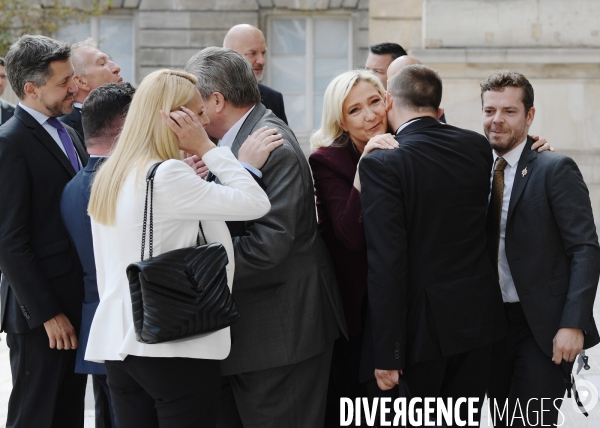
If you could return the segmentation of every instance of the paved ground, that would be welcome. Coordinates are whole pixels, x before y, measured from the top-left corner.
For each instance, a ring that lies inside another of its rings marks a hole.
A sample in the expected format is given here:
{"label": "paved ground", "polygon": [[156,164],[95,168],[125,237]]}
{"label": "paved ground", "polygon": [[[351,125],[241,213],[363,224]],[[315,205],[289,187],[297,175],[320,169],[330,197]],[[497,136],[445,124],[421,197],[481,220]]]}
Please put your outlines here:
{"label": "paved ground", "polygon": [[[9,362],[9,351],[6,345],[5,334],[1,332],[0,353],[0,428],[5,427],[8,400],[12,386]],[[587,418],[583,415],[575,410],[572,403],[572,399],[565,398],[561,411],[564,415],[564,422],[561,428],[598,428],[600,425],[600,403],[598,403]],[[583,370],[577,378],[584,380],[593,384],[597,391],[600,391],[600,345],[587,351],[591,368],[588,372]],[[85,428],[94,428],[94,411],[93,394],[91,386],[91,380],[89,380],[86,395]],[[493,426],[488,417],[487,406],[487,401],[484,407],[483,417],[480,427],[486,427]],[[600,292],[595,301],[594,315],[596,320],[600,320]],[[589,403],[591,396],[586,397],[582,397],[582,401],[588,410],[590,406]],[[584,396],[587,391],[580,388],[580,391]],[[559,417],[559,427],[563,420]]]}

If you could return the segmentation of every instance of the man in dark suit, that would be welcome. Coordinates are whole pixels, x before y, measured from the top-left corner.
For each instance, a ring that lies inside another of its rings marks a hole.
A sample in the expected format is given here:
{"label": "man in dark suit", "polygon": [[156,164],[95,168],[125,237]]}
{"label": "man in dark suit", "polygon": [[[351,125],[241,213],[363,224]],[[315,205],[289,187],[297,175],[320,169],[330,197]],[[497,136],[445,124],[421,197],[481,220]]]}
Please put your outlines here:
{"label": "man in dark suit", "polygon": [[281,93],[271,88],[260,83],[262,79],[266,60],[265,56],[266,52],[266,43],[263,33],[257,28],[248,24],[241,24],[233,27],[228,31],[223,43],[224,48],[232,49],[244,56],[250,63],[257,80],[262,104],[268,109],[272,110],[274,114],[287,124],[287,119],[285,112],[283,97]]}
{"label": "man in dark suit", "polygon": [[115,63],[104,53],[99,50],[97,42],[91,37],[83,41],[75,44],[72,47],[71,61],[74,69],[74,80],[78,88],[72,112],[59,118],[64,123],[75,129],[83,140],[85,136],[82,125],[81,113],[82,105],[85,100],[91,91],[103,84],[108,83],[121,83],[123,80],[120,74],[120,67]]}
{"label": "man in dark suit", "polygon": [[492,187],[488,217],[488,240],[490,257],[498,273],[508,327],[508,336],[494,345],[488,392],[490,400],[496,400],[501,412],[508,400],[508,411],[504,418],[491,414],[496,426],[519,426],[525,422],[512,416],[525,416],[526,426],[543,424],[535,421],[543,415],[545,426],[556,425],[560,406],[571,375],[573,362],[581,350],[596,345],[600,339],[593,315],[593,306],[600,273],[600,251],[588,191],[577,165],[568,157],[547,151],[540,153],[530,150],[533,141],[527,134],[535,114],[533,88],[524,75],[513,71],[505,70],[491,74],[481,85],[484,131],[493,149],[495,161],[492,173]]}
{"label": "man in dark suit", "polygon": [[235,272],[233,293],[241,318],[231,327],[233,341],[230,355],[221,365],[224,382],[218,422],[220,427],[270,428],[281,427],[297,428],[318,427],[323,425],[329,371],[333,342],[345,328],[339,293],[329,255],[317,231],[312,180],[308,163],[290,129],[261,103],[256,80],[249,64],[241,55],[229,49],[207,48],[194,55],[184,69],[198,77],[198,85],[210,123],[206,128],[207,134],[220,140],[219,146],[229,146],[236,157],[245,138],[261,127],[277,128],[284,140],[283,145],[274,150],[260,172],[271,204],[271,211],[261,219],[243,223],[241,228],[230,225],[235,253]]}
{"label": "man in dark suit", "polygon": [[[400,147],[392,150],[375,150],[361,160],[359,171],[362,189],[361,200],[367,246],[369,311],[363,361],[374,375],[380,390],[390,390],[400,382],[405,384],[412,396],[450,398],[477,397],[482,406],[492,343],[505,335],[502,302],[497,280],[486,251],[485,216],[488,204],[489,176],[492,160],[487,140],[477,133],[441,123],[437,120],[442,93],[442,82],[435,71],[422,65],[412,65],[404,68],[389,81],[387,97],[388,118]],[[467,405],[460,407],[460,414],[466,418]],[[373,396],[378,394],[372,380],[370,387]]]}
{"label": "man in dark suit", "polygon": [[83,276],[81,264],[60,216],[60,196],[65,185],[87,162],[87,155],[76,133],[55,118],[71,111],[76,87],[73,81],[69,45],[45,37],[24,35],[13,44],[6,56],[6,69],[12,88],[20,100],[13,118],[0,128],[0,179],[6,185],[0,186],[0,199],[5,204],[0,212],[0,265],[3,275],[0,291],[2,299],[1,327],[7,334],[13,383],[8,409],[7,427],[81,427],[83,423],[84,397],[86,376],[74,373],[78,332],[81,318],[81,302],[83,298]]}
{"label": "man in dark suit", "polygon": [[[0,98],[0,126],[5,123],[13,116],[14,112],[15,106]],[[8,81],[5,69],[5,61],[3,57],[0,57],[0,97],[2,96],[7,85]]]}
{"label": "man in dark suit", "polygon": [[87,213],[93,176],[100,166],[112,151],[123,125],[125,117],[135,91],[130,84],[109,83],[101,86],[91,92],[84,102],[82,110],[82,122],[86,137],[86,149],[90,156],[87,166],[83,169],[65,186],[61,200],[61,212],[64,223],[75,246],[83,267],[84,279],[84,297],[75,372],[92,375],[93,385],[96,407],[96,428],[114,427],[114,419],[104,365],[84,360],[91,325],[99,300],[90,218]]}

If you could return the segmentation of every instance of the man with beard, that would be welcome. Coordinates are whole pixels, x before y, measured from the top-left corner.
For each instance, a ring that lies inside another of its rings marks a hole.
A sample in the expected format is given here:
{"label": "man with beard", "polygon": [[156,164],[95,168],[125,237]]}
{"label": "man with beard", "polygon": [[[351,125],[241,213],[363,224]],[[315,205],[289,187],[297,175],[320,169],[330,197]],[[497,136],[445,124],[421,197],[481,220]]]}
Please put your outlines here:
{"label": "man with beard", "polygon": [[78,256],[61,219],[60,198],[64,186],[87,162],[87,154],[76,132],[59,121],[56,117],[70,113],[77,88],[73,80],[69,45],[46,37],[24,35],[13,44],[6,55],[6,70],[11,86],[20,101],[10,122],[0,127],[0,197],[4,204],[0,214],[0,269],[3,274],[1,288],[1,329],[7,333],[13,385],[8,407],[7,427],[83,427],[84,399],[86,376],[74,372],[83,294],[83,272]]}
{"label": "man with beard", "polygon": [[232,49],[244,56],[251,64],[254,74],[258,82],[259,91],[261,96],[261,102],[266,108],[271,110],[278,117],[287,124],[287,119],[284,106],[283,95],[279,92],[267,86],[260,83],[262,79],[266,60],[266,42],[262,31],[252,25],[246,24],[240,24],[231,28],[226,35],[222,47]]}
{"label": "man with beard", "polygon": [[496,414],[490,415],[496,426],[556,426],[558,418],[558,409],[571,378],[573,362],[581,350],[596,345],[600,340],[593,316],[593,308],[600,272],[600,250],[588,190],[579,169],[572,159],[549,151],[541,153],[530,150],[534,140],[527,135],[535,114],[533,87],[523,74],[508,70],[492,73],[481,85],[481,92],[484,130],[493,150],[492,187],[487,220],[488,232],[488,250],[499,279],[508,327],[508,336],[493,345],[488,391],[492,410],[495,402],[500,410],[508,403],[507,420]]}

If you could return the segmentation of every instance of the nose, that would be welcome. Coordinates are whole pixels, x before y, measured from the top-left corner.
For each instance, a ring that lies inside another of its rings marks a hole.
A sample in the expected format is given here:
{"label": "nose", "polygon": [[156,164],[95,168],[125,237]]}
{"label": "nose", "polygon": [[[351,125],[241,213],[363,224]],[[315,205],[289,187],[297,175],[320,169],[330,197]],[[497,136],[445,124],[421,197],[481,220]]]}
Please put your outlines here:
{"label": "nose", "polygon": [[365,113],[365,120],[370,121],[374,120],[376,116],[374,112],[371,107],[366,107],[364,111]]}
{"label": "nose", "polygon": [[259,53],[257,56],[256,63],[261,64],[259,65],[263,65],[267,62],[266,61],[265,57],[263,53]]}
{"label": "nose", "polygon": [[78,88],[73,78],[73,76],[71,76],[69,80],[68,88],[67,89],[68,93],[70,93],[74,94],[78,92]]}
{"label": "nose", "polygon": [[494,123],[500,123],[504,121],[504,118],[501,112],[497,110],[492,119]]}
{"label": "nose", "polygon": [[121,68],[115,63],[111,61],[109,61],[111,70],[115,74],[119,74],[121,70]]}

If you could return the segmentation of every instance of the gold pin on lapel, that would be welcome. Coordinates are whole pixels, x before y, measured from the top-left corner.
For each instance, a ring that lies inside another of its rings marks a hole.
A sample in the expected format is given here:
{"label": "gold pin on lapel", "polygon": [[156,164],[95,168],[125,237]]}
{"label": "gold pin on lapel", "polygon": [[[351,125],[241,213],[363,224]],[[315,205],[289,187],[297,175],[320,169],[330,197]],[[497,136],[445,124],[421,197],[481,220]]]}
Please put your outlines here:
{"label": "gold pin on lapel", "polygon": [[522,177],[526,177],[524,176],[527,175],[528,171],[527,172],[527,167],[526,167],[521,171]]}

